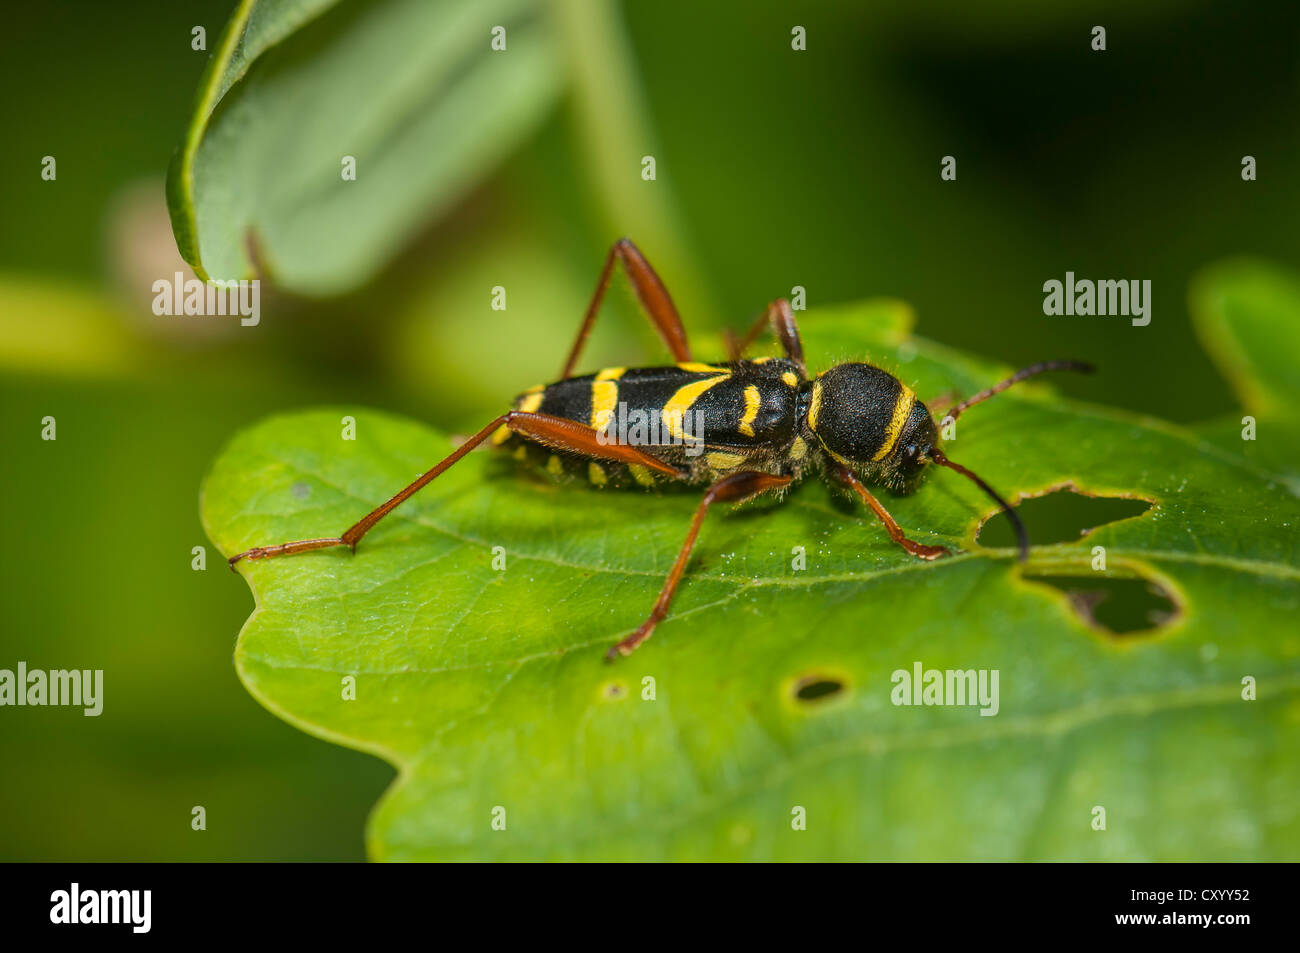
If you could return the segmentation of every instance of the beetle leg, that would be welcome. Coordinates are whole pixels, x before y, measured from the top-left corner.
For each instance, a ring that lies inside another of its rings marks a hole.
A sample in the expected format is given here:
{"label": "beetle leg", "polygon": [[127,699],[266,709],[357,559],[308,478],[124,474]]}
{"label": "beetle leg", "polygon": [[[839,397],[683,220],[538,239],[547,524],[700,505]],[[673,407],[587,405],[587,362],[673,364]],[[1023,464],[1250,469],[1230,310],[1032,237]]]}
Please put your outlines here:
{"label": "beetle leg", "polygon": [[946,547],[919,543],[906,537],[902,529],[884,507],[875,498],[852,470],[839,463],[835,472],[836,477],[855,491],[858,495],[871,509],[884,526],[892,540],[912,555],[922,559],[931,560],[951,554]]}
{"label": "beetle leg", "polygon": [[690,557],[704,519],[711,505],[718,502],[744,501],[763,492],[787,486],[793,479],[788,476],[781,476],[755,471],[742,471],[727,476],[711,485],[697,508],[682,546],[648,618],[630,635],[611,647],[606,656],[609,661],[620,655],[628,656],[652,634],[657,625],[665,616]]}
{"label": "beetle leg", "polygon": [[338,537],[313,538],[254,548],[231,557],[228,561],[232,569],[242,559],[261,559],[319,549],[346,545],[354,550],[362,537],[390,512],[456,463],[503,425],[532,440],[558,450],[645,466],[679,479],[684,478],[686,473],[633,446],[600,441],[597,430],[573,421],[545,414],[511,411],[500,416],[467,440],[433,468],[366,515]]}
{"label": "beetle leg", "polygon": [[770,326],[785,352],[787,358],[797,365],[802,375],[806,378],[807,374],[803,348],[797,324],[787,299],[779,299],[772,302],[754,324],[744,338],[738,342],[729,328],[726,335],[729,352],[733,361],[742,359],[744,352],[752,345],[764,328]]}
{"label": "beetle leg", "polygon": [[572,374],[594,322],[610,280],[615,262],[621,262],[641,304],[677,362],[688,362],[692,360],[687,337],[679,314],[668,292],[652,267],[630,239],[622,238],[613,245],[602,268],[595,291],[586,311],[583,322],[558,379],[567,380]]}

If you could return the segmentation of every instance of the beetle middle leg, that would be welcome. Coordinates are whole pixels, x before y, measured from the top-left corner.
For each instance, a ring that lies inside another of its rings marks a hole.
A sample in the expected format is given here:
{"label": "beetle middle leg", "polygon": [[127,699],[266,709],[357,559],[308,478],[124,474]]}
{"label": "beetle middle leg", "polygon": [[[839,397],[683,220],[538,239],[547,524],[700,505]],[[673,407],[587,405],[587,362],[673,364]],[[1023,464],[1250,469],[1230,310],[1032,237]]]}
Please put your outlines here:
{"label": "beetle middle leg", "polygon": [[950,554],[949,550],[942,546],[923,544],[907,538],[902,529],[884,507],[875,498],[852,470],[840,463],[834,471],[836,477],[856,492],[861,499],[868,505],[886,529],[891,539],[912,555],[922,559],[933,560]]}
{"label": "beetle middle leg", "polygon": [[630,635],[611,647],[606,657],[611,660],[620,655],[628,656],[652,634],[658,623],[664,619],[687,564],[704,519],[711,505],[718,502],[741,502],[767,491],[786,487],[793,478],[754,471],[742,471],[727,476],[711,485],[696,510],[684,542],[648,618]]}

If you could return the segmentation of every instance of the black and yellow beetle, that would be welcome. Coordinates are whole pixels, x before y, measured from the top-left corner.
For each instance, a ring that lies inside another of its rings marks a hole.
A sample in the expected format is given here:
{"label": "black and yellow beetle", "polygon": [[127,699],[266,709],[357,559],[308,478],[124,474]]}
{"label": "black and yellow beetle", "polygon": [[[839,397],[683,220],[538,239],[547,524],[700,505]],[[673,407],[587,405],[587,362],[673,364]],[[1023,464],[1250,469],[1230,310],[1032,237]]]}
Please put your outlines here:
{"label": "black and yellow beetle", "polygon": [[[1028,554],[1028,537],[1014,509],[978,476],[943,455],[931,411],[898,378],[868,363],[841,363],[810,379],[793,313],[785,300],[774,301],[742,341],[730,340],[731,360],[719,363],[694,362],[677,309],[653,269],[630,240],[622,239],[611,248],[577,337],[557,381],[519,394],[511,410],[492,421],[429,471],[337,537],[313,538],[251,549],[230,558],[229,564],[335,546],[352,547],[381,519],[486,440],[558,475],[573,474],[601,487],[654,486],[664,483],[707,485],[684,542],[649,616],[637,629],[610,649],[609,657],[630,654],[666,615],[709,506],[718,502],[746,500],[764,492],[782,490],[814,469],[855,492],[874,511],[894,541],[915,557],[935,560],[949,550],[910,540],[867,488],[868,483],[910,493],[928,463],[936,463],[970,478],[1005,510],[1016,528],[1022,561]],[[579,378],[572,375],[617,262],[621,262],[639,298],[677,363],[665,367],[605,369]],[[1049,361],[1031,366],[956,405],[946,416],[956,419],[964,410],[1024,379],[1047,370],[1092,370],[1078,361]],[[770,324],[786,357],[743,360],[747,346]]]}

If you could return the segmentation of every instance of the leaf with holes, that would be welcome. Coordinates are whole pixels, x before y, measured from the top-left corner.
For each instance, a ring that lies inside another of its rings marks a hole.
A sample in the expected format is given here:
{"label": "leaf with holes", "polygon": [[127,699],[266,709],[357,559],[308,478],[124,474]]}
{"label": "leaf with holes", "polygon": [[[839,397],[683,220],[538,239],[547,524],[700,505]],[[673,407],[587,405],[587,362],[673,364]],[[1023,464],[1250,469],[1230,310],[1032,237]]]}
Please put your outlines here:
{"label": "leaf with holes", "polygon": [[[883,497],[909,536],[959,551],[934,563],[917,562],[891,543],[871,515],[810,479],[784,498],[711,514],[669,618],[633,657],[607,665],[604,650],[643,619],[677,550],[698,495],[608,492],[518,475],[500,455],[475,452],[380,524],[359,546],[239,565],[258,603],[235,650],[239,675],[262,704],[307,732],[387,758],[401,773],[369,820],[368,845],[374,859],[1298,859],[1299,851],[1300,637],[1292,620],[1300,599],[1300,500],[1248,464],[1167,423],[1055,398],[1045,384],[1027,384],[969,411],[947,450],[1014,500],[1071,488],[1079,495],[1138,500],[1140,515],[1082,517],[1087,536],[1048,537],[1023,567],[1010,547],[976,542],[990,501],[952,471],[931,472],[914,496]],[[203,520],[223,554],[286,539],[335,534],[450,451],[449,438],[414,422],[353,407],[276,416],[239,435],[218,459],[203,491]],[[812,365],[869,355],[897,372],[924,397],[973,391],[1002,377],[1003,370],[909,335],[906,309],[880,301],[806,316],[802,322]],[[1128,582],[1153,590],[1163,613],[1120,635],[1106,628],[1105,587]],[[969,672],[985,698],[947,696],[936,706],[929,674],[905,692],[917,672]],[[355,440],[341,440],[342,416],[355,416]]]}
{"label": "leaf with holes", "polygon": [[218,43],[200,85],[194,115],[168,176],[168,202],[179,249],[200,277],[227,280],[253,277],[252,244],[260,267],[280,285],[305,294],[337,294],[364,282],[420,227],[468,191],[531,132],[557,101],[561,75],[554,28],[543,5],[533,0],[382,0],[370,3],[329,0],[242,0]]}

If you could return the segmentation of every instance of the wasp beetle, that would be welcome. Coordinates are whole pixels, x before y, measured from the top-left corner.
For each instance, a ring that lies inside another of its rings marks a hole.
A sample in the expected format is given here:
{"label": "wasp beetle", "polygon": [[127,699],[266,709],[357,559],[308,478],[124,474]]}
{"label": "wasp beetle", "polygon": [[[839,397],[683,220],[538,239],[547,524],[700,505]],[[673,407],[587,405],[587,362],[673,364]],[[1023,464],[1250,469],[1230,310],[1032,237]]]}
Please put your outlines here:
{"label": "wasp beetle", "polygon": [[[931,410],[898,378],[868,363],[840,363],[810,379],[793,313],[784,298],[771,303],[743,340],[728,337],[730,360],[717,363],[695,362],[676,306],[651,266],[631,241],[623,238],[611,248],[575,341],[556,382],[530,389],[516,398],[512,409],[490,422],[429,471],[338,536],[302,540],[254,548],[229,558],[231,568],[242,559],[260,559],[337,546],[352,547],[381,519],[485,441],[558,474],[576,474],[603,488],[684,483],[707,486],[675,561],[647,620],[609,650],[608,658],[631,654],[666,615],[709,507],[716,502],[741,502],[766,492],[781,491],[813,470],[851,490],[873,511],[895,543],[917,558],[932,560],[948,554],[947,548],[911,541],[866,486],[880,485],[905,494],[914,489],[929,463],[953,470],[973,481],[1005,511],[1016,529],[1022,562],[1028,555],[1028,536],[1014,508],[976,474],[944,456]],[[639,299],[677,363],[665,367],[605,369],[582,377],[572,376],[617,262],[622,264]],[[1093,370],[1079,361],[1048,361],[1033,365],[957,404],[944,416],[955,420],[964,410],[1031,376],[1050,370]],[[628,408],[649,424],[650,439],[618,439],[614,415]],[[784,358],[743,359],[744,352],[769,325],[784,351]]]}

